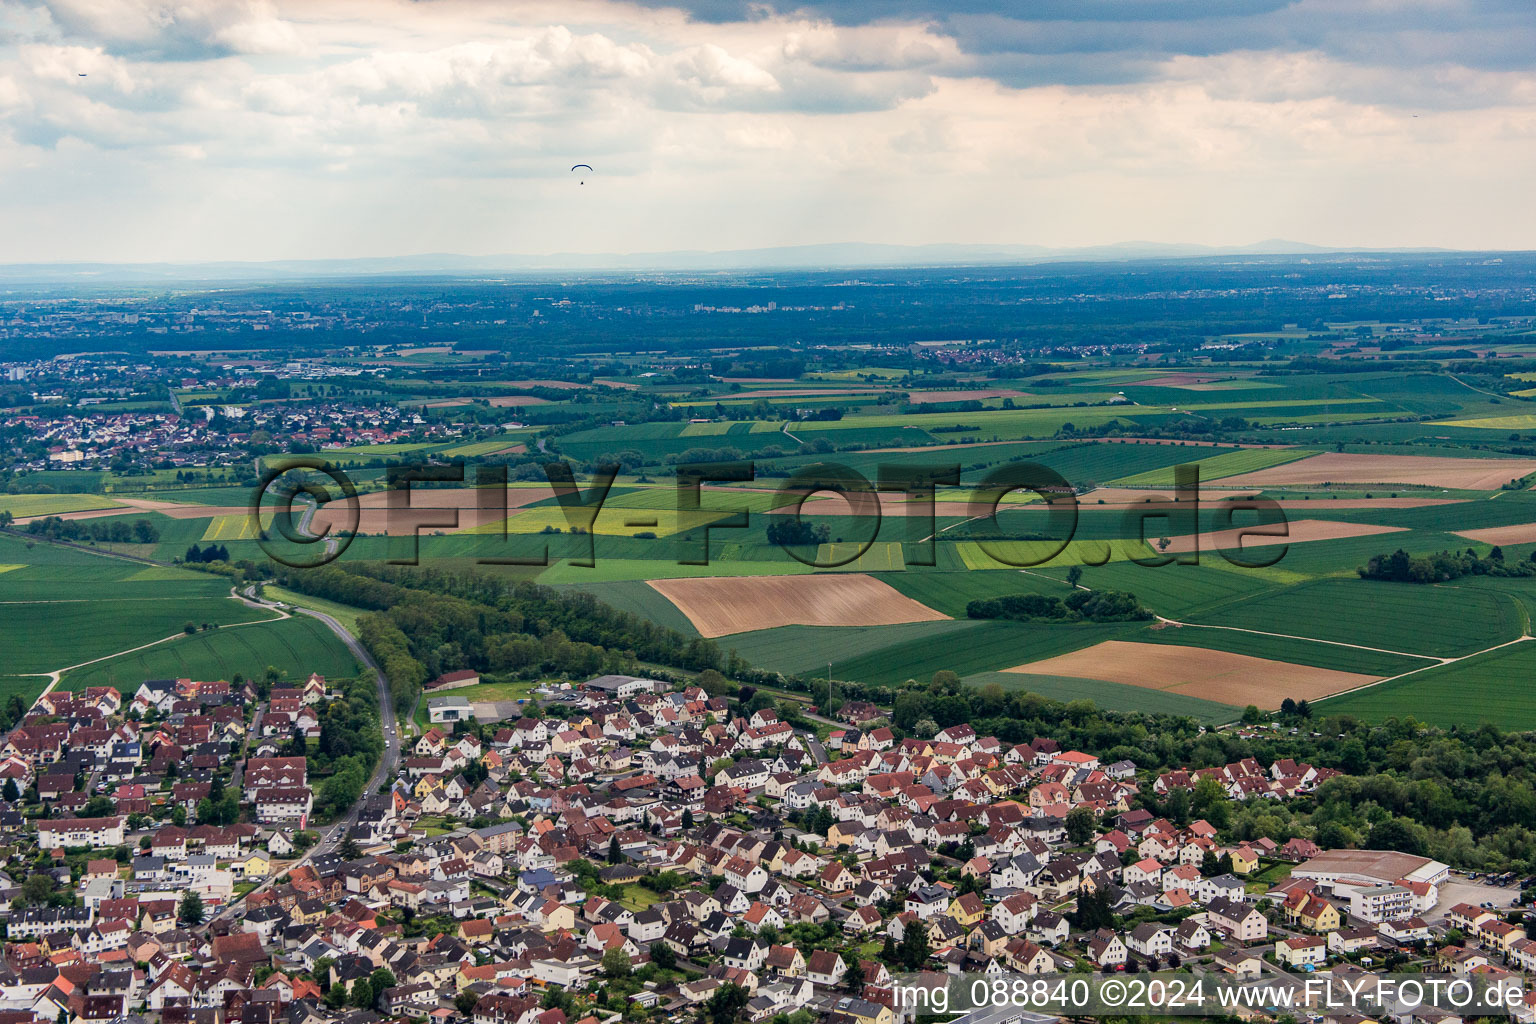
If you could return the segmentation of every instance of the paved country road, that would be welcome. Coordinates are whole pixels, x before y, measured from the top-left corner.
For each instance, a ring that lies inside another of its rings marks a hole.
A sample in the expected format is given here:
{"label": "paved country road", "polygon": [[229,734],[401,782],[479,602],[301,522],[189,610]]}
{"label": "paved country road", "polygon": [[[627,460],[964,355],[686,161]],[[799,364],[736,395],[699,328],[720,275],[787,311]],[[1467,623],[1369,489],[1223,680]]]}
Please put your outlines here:
{"label": "paved country road", "polygon": [[[275,884],[278,875],[303,865],[317,855],[331,852],[338,847],[357,819],[363,801],[394,775],[399,761],[400,747],[399,727],[384,675],[362,644],[337,620],[328,614],[290,604],[294,612],[317,618],[336,634],[365,668],[373,672],[378,692],[378,702],[385,746],[374,774],[348,813],[320,833],[320,838],[302,857],[273,874],[252,892],[260,892]],[[242,598],[248,602],[274,608],[277,603],[257,595],[257,586],[253,585],[243,589]],[[244,905],[244,900],[234,900],[205,922],[205,928],[221,918],[228,917]]]}
{"label": "paved country road", "polygon": [[[376,769],[358,800],[346,815],[322,834],[312,853],[326,852],[337,845],[355,823],[363,801],[393,777],[399,763],[400,749],[399,727],[385,676],[367,650],[337,619],[325,613],[295,605],[289,605],[294,612],[316,618],[331,629],[365,668],[373,673],[377,690],[379,711],[385,746]],[[245,590],[247,598],[275,609],[276,603],[257,596],[255,585]]]}

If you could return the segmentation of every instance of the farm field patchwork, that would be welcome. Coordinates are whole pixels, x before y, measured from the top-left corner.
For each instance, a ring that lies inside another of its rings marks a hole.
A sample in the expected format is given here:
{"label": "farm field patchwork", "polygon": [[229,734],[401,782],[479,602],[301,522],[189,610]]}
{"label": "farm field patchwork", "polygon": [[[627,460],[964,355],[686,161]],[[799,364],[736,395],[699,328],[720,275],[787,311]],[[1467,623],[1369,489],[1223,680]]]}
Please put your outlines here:
{"label": "farm field patchwork", "polygon": [[1237,706],[1252,704],[1273,711],[1284,697],[1310,700],[1372,682],[1378,677],[1309,666],[1295,665],[1217,650],[1110,640],[1087,648],[1004,670],[1009,673],[1089,679],[1174,692],[1181,695]]}
{"label": "farm field patchwork", "polygon": [[788,625],[848,626],[883,625],[941,619],[947,617],[865,574],[819,574],[767,578],[735,577],[653,580],[649,584],[684,612],[702,637],[711,637]]}
{"label": "farm field patchwork", "polygon": [[1312,640],[1304,640],[1224,629],[1214,629],[1191,625],[1155,624],[1135,634],[1134,641],[1146,644],[1168,644],[1188,648],[1198,647],[1229,652],[1267,660],[1319,667],[1382,678],[1434,665],[1436,661],[1430,658],[1399,655]]}

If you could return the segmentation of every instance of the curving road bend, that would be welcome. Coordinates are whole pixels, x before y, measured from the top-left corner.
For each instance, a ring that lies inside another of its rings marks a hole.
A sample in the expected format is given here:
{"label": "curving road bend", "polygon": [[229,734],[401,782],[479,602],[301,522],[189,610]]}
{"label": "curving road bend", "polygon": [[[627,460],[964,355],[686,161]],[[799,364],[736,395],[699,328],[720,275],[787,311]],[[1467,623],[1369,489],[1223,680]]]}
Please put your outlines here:
{"label": "curving road bend", "polygon": [[[283,868],[283,873],[305,864],[314,856],[333,851],[355,824],[363,801],[391,778],[397,769],[400,752],[400,731],[384,674],[361,643],[335,618],[327,614],[291,604],[292,611],[318,619],[335,633],[364,667],[373,672],[378,692],[378,703],[385,745],[376,769],[359,798],[346,815],[320,833],[320,838],[303,856]],[[277,603],[258,595],[256,585],[245,587],[241,595],[246,601],[276,610]],[[244,900],[232,902],[209,919],[206,924],[227,916],[243,905]],[[277,876],[276,872],[254,891],[262,891],[276,882]]]}

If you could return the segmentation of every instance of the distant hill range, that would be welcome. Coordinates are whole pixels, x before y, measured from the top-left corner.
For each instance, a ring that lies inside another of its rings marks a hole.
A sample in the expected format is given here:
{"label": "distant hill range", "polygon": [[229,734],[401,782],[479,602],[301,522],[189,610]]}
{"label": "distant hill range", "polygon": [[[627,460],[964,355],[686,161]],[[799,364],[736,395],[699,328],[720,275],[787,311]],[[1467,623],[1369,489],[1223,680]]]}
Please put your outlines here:
{"label": "distant hill range", "polygon": [[614,253],[476,256],[441,254],[369,258],[187,263],[107,263],[73,262],[0,265],[0,282],[57,284],[256,281],[387,276],[458,276],[477,273],[536,274],[542,272],[662,272],[914,267],[1145,260],[1180,260],[1225,257],[1344,257],[1366,253],[1401,254],[1446,252],[1451,250],[1429,248],[1373,249],[1365,247],[1332,248],[1273,238],[1244,246],[1224,247],[1177,243],[1135,242],[1073,248],[1020,245],[937,244],[912,246],[863,243],[842,243],[721,251],[688,250],[625,254]]}

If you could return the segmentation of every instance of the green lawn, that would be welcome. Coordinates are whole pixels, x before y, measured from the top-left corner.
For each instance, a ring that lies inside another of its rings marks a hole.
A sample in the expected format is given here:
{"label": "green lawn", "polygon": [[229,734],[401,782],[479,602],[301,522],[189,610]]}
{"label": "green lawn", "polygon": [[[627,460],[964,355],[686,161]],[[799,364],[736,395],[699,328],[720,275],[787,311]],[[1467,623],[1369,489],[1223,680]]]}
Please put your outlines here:
{"label": "green lawn", "polygon": [[506,683],[482,683],[474,686],[458,688],[440,692],[457,697],[462,697],[472,702],[530,699],[533,691],[541,682],[534,680],[520,680]]}
{"label": "green lawn", "polygon": [[642,910],[661,900],[661,895],[636,883],[635,883],[624,886],[618,902],[633,911]]}

